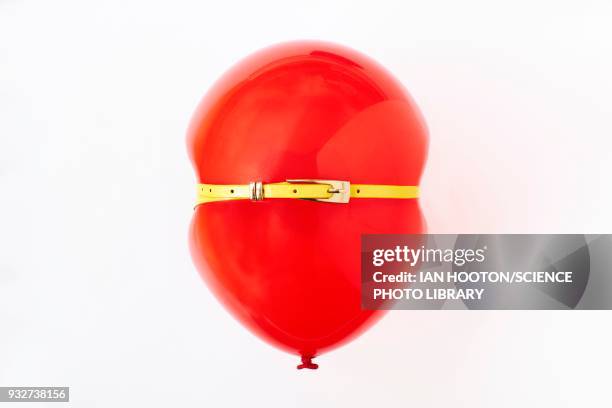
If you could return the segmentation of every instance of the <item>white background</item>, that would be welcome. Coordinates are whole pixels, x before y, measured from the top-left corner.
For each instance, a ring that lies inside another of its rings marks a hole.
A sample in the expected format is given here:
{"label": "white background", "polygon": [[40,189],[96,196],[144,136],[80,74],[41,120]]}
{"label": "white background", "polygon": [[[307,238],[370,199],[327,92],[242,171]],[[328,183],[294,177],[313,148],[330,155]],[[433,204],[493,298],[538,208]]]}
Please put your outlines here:
{"label": "white background", "polygon": [[611,406],[612,316],[611,312],[393,312],[359,339],[318,359],[319,371],[296,371],[297,358],[271,348],[247,332],[224,311],[203,284],[191,263],[187,247],[187,229],[191,214],[194,177],[185,150],[184,133],[193,110],[207,88],[234,62],[256,49],[280,41],[308,38],[329,40],[356,48],[381,62],[403,82],[419,104],[430,127],[431,145],[423,186],[423,205],[431,232],[537,232],[612,233],[612,102],[612,7],[609,1],[492,2],[488,1],[243,1],[46,1],[0,0],[0,386],[70,385],[73,407],[352,406],[474,407]]}

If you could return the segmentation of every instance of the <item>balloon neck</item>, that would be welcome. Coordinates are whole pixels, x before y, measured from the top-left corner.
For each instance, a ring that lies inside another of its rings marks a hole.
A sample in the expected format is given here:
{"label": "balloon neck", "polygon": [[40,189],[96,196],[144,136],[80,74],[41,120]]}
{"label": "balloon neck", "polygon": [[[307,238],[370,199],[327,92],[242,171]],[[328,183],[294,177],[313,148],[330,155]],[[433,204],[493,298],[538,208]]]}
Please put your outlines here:
{"label": "balloon neck", "polygon": [[302,356],[301,359],[302,364],[297,365],[297,369],[316,369],[318,368],[318,364],[311,362],[314,357],[310,356]]}

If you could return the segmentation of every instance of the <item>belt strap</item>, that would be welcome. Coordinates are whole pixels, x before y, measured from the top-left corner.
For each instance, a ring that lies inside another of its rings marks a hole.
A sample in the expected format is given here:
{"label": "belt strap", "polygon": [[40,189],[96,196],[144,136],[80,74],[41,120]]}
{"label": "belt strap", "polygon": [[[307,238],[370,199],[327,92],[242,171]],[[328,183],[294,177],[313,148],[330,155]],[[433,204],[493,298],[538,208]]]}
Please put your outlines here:
{"label": "belt strap", "polygon": [[288,180],[284,182],[272,183],[252,182],[248,184],[225,185],[215,184],[198,184],[196,205],[219,201],[249,199],[255,201],[260,201],[266,199],[288,198],[314,200],[315,201],[337,203],[348,203],[350,198],[376,198],[399,199],[414,199],[419,197],[419,186],[393,185],[359,184],[351,184],[347,181],[304,179],[302,180]]}

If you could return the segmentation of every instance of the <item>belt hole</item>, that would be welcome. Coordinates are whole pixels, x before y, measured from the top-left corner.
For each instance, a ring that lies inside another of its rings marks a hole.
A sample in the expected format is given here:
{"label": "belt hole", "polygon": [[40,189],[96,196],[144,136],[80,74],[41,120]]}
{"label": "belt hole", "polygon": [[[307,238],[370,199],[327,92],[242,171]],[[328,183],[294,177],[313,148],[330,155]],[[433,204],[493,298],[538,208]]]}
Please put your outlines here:
{"label": "belt hole", "polygon": [[297,189],[295,189],[294,188],[293,193],[297,193]]}
{"label": "belt hole", "polygon": [[234,194],[234,189],[231,189],[230,192],[232,194]]}
{"label": "belt hole", "polygon": [[212,192],[212,189],[209,189],[209,192]]}
{"label": "belt hole", "polygon": [[358,195],[360,193],[360,189],[358,189],[356,191]]}

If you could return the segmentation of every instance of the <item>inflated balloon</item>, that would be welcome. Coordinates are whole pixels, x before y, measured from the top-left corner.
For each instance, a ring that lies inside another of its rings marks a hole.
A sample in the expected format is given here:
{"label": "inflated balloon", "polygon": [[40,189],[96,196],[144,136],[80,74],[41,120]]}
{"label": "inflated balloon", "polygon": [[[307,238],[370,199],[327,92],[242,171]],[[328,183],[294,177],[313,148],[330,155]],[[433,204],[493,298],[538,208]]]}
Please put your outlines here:
{"label": "inflated balloon", "polygon": [[209,91],[197,109],[188,132],[188,148],[198,179],[198,199],[190,231],[191,252],[196,266],[210,288],[227,309],[250,330],[272,344],[302,357],[300,368],[317,368],[311,359],[355,337],[379,318],[384,311],[362,310],[360,296],[360,239],[362,234],[387,233],[423,233],[425,225],[418,203],[418,187],[427,149],[427,131],[419,111],[402,85],[382,67],[367,57],[347,48],[320,42],[297,42],[273,46],[249,56],[226,73]]}

